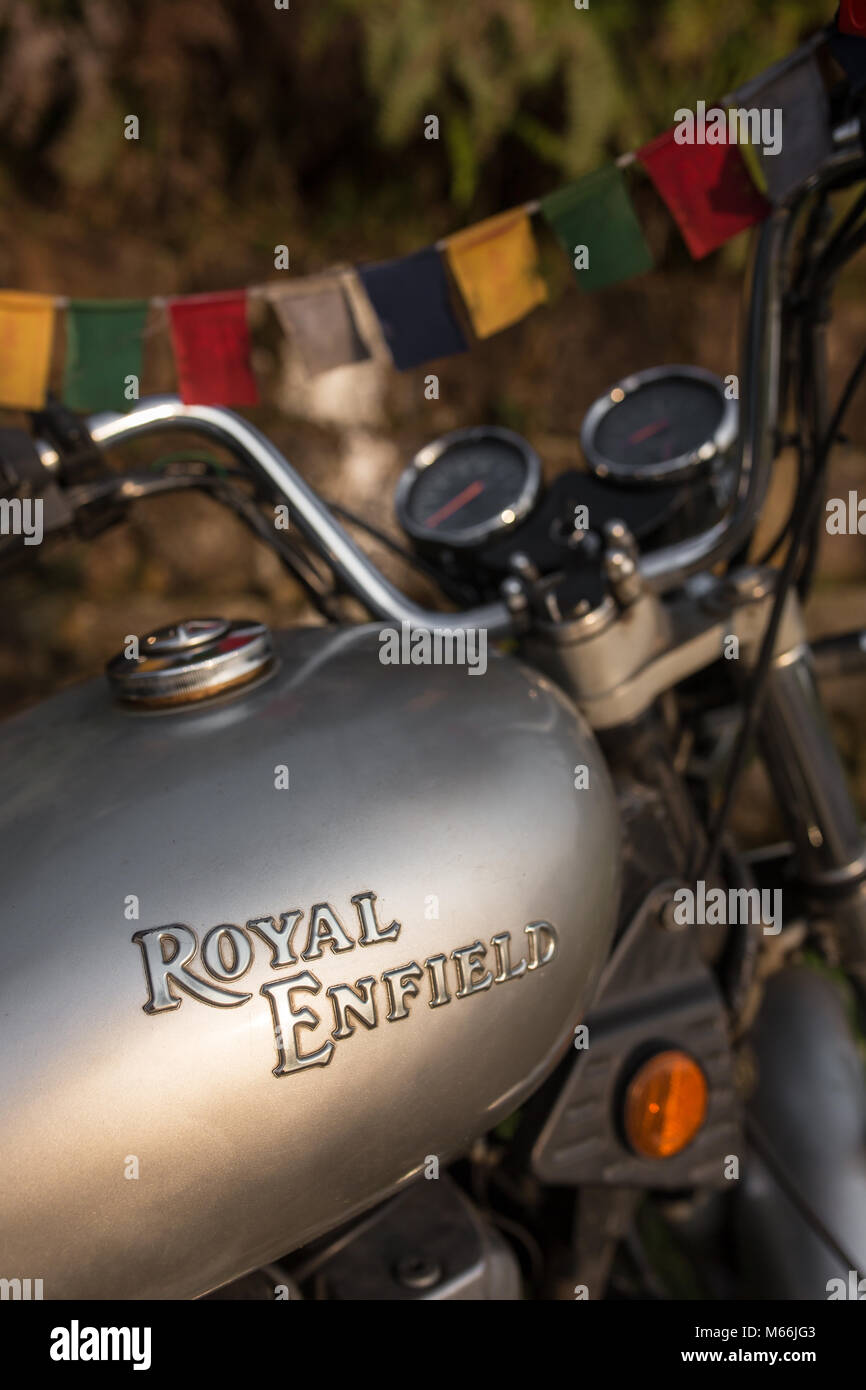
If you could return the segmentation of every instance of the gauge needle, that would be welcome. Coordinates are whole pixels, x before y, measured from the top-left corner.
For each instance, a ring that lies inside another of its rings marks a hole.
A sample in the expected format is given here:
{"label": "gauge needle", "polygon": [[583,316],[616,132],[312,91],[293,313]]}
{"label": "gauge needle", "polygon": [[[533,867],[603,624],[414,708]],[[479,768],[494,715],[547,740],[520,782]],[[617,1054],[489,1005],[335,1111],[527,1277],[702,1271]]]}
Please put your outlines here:
{"label": "gauge needle", "polygon": [[669,428],[670,424],[669,420],[661,420],[649,424],[639,429],[629,436],[627,442],[630,444],[638,444]]}
{"label": "gauge needle", "polygon": [[425,523],[427,527],[433,529],[484,491],[484,483],[477,479],[428,518]]}

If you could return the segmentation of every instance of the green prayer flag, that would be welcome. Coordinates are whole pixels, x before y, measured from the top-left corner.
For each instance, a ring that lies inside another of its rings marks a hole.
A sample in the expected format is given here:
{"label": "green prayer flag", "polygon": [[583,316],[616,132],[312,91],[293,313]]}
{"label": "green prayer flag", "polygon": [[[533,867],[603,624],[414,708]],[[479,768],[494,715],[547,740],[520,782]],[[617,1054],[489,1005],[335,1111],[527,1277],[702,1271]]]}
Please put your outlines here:
{"label": "green prayer flag", "polygon": [[138,394],[127,394],[128,378],[134,375],[140,384],[143,352],[143,335],[148,308],[147,300],[72,300],[67,309],[67,341],[63,391],[63,401],[73,409],[83,411],[108,409],[121,411],[130,409],[136,402]]}
{"label": "green prayer flag", "polygon": [[540,200],[542,213],[569,256],[578,283],[588,290],[595,290],[652,269],[653,261],[629,196],[622,171],[616,164],[610,164]]}

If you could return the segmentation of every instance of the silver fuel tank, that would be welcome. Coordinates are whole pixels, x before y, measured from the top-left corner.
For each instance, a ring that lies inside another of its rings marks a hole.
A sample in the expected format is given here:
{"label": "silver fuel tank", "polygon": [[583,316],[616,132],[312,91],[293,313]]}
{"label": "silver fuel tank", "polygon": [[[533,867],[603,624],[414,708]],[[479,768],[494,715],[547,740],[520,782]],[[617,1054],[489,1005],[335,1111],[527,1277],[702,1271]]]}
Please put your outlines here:
{"label": "silver fuel tank", "polygon": [[445,1163],[518,1106],[564,1054],[609,947],[619,895],[620,845],[614,795],[598,746],[582,719],[555,686],[509,658],[492,654],[483,677],[454,666],[382,665],[376,627],[295,631],[276,640],[277,668],[259,684],[211,704],[147,713],[119,706],[101,680],[54,698],[0,728],[0,889],[2,893],[0,1222],[0,1277],[42,1279],[45,1298],[186,1298],[199,1295],[327,1231],[421,1172],[432,1155]]}

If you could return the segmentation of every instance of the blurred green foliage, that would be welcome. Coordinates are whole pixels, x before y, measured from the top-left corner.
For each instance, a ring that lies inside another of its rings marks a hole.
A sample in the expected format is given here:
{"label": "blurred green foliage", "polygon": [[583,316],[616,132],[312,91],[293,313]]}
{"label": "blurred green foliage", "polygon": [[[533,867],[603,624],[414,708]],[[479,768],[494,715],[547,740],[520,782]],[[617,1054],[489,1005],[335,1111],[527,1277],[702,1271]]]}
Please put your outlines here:
{"label": "blurred green foliage", "polygon": [[[716,98],[785,53],[833,16],[834,0],[653,0],[590,0],[586,11],[565,0],[293,0],[291,10],[276,10],[272,0],[0,0],[0,193],[37,202],[46,210],[71,206],[101,227],[153,223],[180,248],[230,206],[241,218],[252,203],[303,209],[310,235],[346,249],[387,220],[409,230],[415,209],[447,205],[456,213],[491,211],[507,201],[583,171],[670,126],[676,107]],[[133,150],[123,140],[122,119],[128,112],[141,115],[141,140]],[[438,115],[442,134],[436,158],[423,137],[424,116]],[[271,236],[266,217],[258,222],[264,245]]]}
{"label": "blurred green foliage", "polygon": [[[657,0],[651,7],[639,0],[590,0],[588,10],[576,10],[570,0],[477,0],[467,3],[430,4],[428,0],[322,0],[310,41],[326,46],[340,17],[351,16],[361,23],[364,78],[377,106],[377,133],[385,146],[409,145],[429,111],[444,119],[451,169],[451,197],[462,205],[473,197],[484,161],[509,133],[565,177],[591,169],[609,149],[627,149],[670,125],[674,109],[703,97],[711,101],[791,49],[803,36],[831,20],[834,6],[823,0],[790,0],[770,5],[754,0],[729,0],[715,5],[706,0]],[[530,107],[540,99],[546,110],[539,116]]]}

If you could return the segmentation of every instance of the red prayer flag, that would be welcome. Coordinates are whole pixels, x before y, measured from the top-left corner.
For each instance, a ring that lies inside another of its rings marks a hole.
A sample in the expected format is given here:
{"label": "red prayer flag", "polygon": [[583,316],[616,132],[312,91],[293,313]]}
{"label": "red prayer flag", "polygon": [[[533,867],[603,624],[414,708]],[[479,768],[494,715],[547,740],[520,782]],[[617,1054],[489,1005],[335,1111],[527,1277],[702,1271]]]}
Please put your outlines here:
{"label": "red prayer flag", "polygon": [[246,311],[246,291],[238,291],[191,296],[169,301],[171,335],[177,367],[180,397],[185,404],[253,405],[259,402],[257,386],[249,364],[250,342]]}
{"label": "red prayer flag", "polygon": [[674,137],[676,128],[672,128],[636,152],[677,223],[694,259],[702,258],[743,230],[765,219],[771,211],[770,205],[754,185],[738,146],[726,144],[677,144]]}
{"label": "red prayer flag", "polygon": [[866,0],[841,0],[838,24],[841,33],[861,37],[866,37]]}

